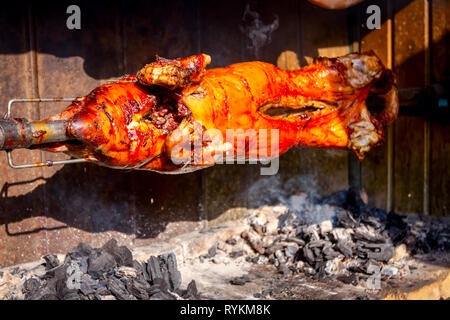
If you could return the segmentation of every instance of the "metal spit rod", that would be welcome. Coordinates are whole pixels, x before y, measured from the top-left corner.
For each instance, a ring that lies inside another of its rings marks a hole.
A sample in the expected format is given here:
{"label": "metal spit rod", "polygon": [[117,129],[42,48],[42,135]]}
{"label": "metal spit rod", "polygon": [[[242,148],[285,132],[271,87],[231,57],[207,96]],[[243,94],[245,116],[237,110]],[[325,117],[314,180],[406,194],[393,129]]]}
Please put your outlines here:
{"label": "metal spit rod", "polygon": [[63,120],[37,121],[30,121],[20,118],[11,118],[13,104],[19,102],[27,103],[40,102],[57,102],[66,101],[71,102],[77,100],[77,98],[22,98],[18,99],[11,99],[8,103],[8,108],[3,120],[0,120],[0,150],[6,150],[9,166],[15,169],[31,168],[38,167],[78,163],[98,161],[93,158],[74,159],[54,161],[48,160],[43,162],[20,164],[15,164],[12,155],[12,150],[19,148],[28,148],[34,145],[49,143],[60,142],[71,140],[71,137],[67,136],[67,122]]}

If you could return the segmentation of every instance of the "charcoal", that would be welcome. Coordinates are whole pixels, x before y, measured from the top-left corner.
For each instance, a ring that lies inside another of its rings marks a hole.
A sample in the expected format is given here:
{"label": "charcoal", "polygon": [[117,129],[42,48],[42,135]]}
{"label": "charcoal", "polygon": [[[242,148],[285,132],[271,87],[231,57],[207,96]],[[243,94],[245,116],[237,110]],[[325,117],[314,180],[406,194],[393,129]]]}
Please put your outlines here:
{"label": "charcoal", "polygon": [[232,258],[236,258],[244,255],[244,251],[242,250],[234,250],[230,252],[229,255]]}
{"label": "charcoal", "polygon": [[92,278],[91,276],[87,274],[83,274],[81,277],[80,290],[86,296],[95,292],[98,287],[98,282],[93,279]]}
{"label": "charcoal", "polygon": [[22,291],[25,295],[27,293],[33,292],[39,289],[40,285],[41,285],[38,279],[34,278],[28,278],[24,283],[22,289]]}
{"label": "charcoal", "polygon": [[308,246],[311,248],[320,248],[326,245],[328,243],[324,240],[317,240],[309,242]]}
{"label": "charcoal", "polygon": [[284,240],[287,242],[292,242],[298,244],[298,245],[303,247],[306,244],[305,241],[299,238],[293,238],[289,237]]}
{"label": "charcoal", "polygon": [[153,285],[151,285],[147,290],[147,292],[150,297],[155,294],[160,292],[161,290],[159,285],[157,284]]}
{"label": "charcoal", "polygon": [[217,251],[217,244],[213,245],[208,251],[208,255],[210,258],[215,256]]}
{"label": "charcoal", "polygon": [[45,279],[55,278],[60,279],[65,278],[67,274],[66,272],[68,265],[69,264],[65,263],[55,268],[48,270],[45,275],[44,278]]}
{"label": "charcoal", "polygon": [[339,210],[337,213],[338,226],[345,228],[352,228],[356,227],[358,223],[350,212],[346,210]]}
{"label": "charcoal", "polygon": [[354,229],[354,233],[353,237],[358,240],[361,240],[376,243],[383,243],[387,240],[372,227],[367,225],[362,225]]}
{"label": "charcoal", "polygon": [[47,286],[48,288],[52,288],[56,291],[56,295],[61,299],[67,294],[72,292],[76,292],[79,290],[71,288],[73,289],[71,289],[67,287],[67,279],[65,278],[59,279],[53,278],[55,279],[52,279],[47,282]]}
{"label": "charcoal", "polygon": [[58,300],[55,290],[53,286],[47,287],[49,286],[44,286],[39,289],[32,292],[30,292],[25,295],[25,299],[28,300]]}
{"label": "charcoal", "polygon": [[130,294],[128,292],[123,282],[116,278],[112,277],[111,277],[108,282],[108,288],[115,297],[119,300],[136,300],[136,298]]}
{"label": "charcoal", "polygon": [[141,274],[143,274],[144,270],[143,264],[135,260],[133,260],[132,267],[136,270],[138,275]]}
{"label": "charcoal", "polygon": [[94,278],[98,278],[104,273],[109,271],[114,267],[116,266],[116,261],[114,257],[110,254],[107,252],[102,252],[99,256],[94,255],[89,257],[89,259],[88,274],[92,276]]}
{"label": "charcoal", "polygon": [[147,262],[147,272],[149,276],[150,280],[150,281],[154,282],[156,278],[157,279],[163,279],[163,273],[162,275],[159,259],[153,256],[149,258]]}
{"label": "charcoal", "polygon": [[352,243],[342,240],[338,240],[336,247],[344,256],[348,258],[352,256],[353,256],[353,252]]}
{"label": "charcoal", "polygon": [[108,286],[99,283],[98,286],[97,291],[96,289],[96,294],[99,295],[103,296],[110,295],[111,293],[107,287]]}
{"label": "charcoal", "polygon": [[119,247],[116,240],[112,239],[103,245],[102,249],[108,253],[113,256],[118,266],[131,266],[133,265],[132,254],[130,250],[126,247],[125,246],[121,246]]}
{"label": "charcoal", "polygon": [[306,260],[309,264],[314,265],[315,261],[315,259],[314,254],[312,250],[309,246],[309,244],[302,249],[302,251],[303,255]]}
{"label": "charcoal", "polygon": [[290,274],[291,272],[291,271],[286,264],[280,264],[277,268],[278,273],[285,275]]}
{"label": "charcoal", "polygon": [[247,282],[251,282],[251,278],[247,275],[243,275],[245,276],[237,277],[236,277],[230,280],[230,283],[233,285],[245,285]]}
{"label": "charcoal", "polygon": [[52,254],[51,255],[47,255],[43,256],[43,258],[45,261],[45,270],[49,270],[57,267],[58,265],[59,267],[60,262],[57,256]]}
{"label": "charcoal", "polygon": [[[153,286],[157,286],[158,287],[158,291],[161,291],[165,292],[169,291],[169,284],[162,278],[155,278],[152,282],[153,288]],[[156,289],[155,287],[154,289]]]}
{"label": "charcoal", "polygon": [[353,273],[349,275],[343,274],[345,275],[338,275],[336,279],[346,284],[351,284],[356,286],[358,284],[358,280],[356,274]]}
{"label": "charcoal", "polygon": [[313,253],[314,251],[315,260],[318,261],[322,261],[322,250],[320,248],[316,247],[317,248],[312,248]]}
{"label": "charcoal", "polygon": [[160,262],[161,260],[163,261],[167,271],[168,275],[168,282],[171,291],[176,291],[174,290],[178,289],[181,284],[181,273],[178,271],[177,266],[176,258],[174,254],[170,253],[171,254],[164,254],[160,256],[159,255]]}
{"label": "charcoal", "polygon": [[358,255],[364,258],[387,262],[393,257],[394,253],[394,247],[388,243],[384,244],[378,243],[370,243],[358,241],[357,246]]}
{"label": "charcoal", "polygon": [[324,263],[320,262],[316,264],[316,272],[313,277],[313,279],[319,281],[323,281],[327,279],[328,277],[328,276],[326,272],[326,266]]}
{"label": "charcoal", "polygon": [[380,271],[381,269],[381,264],[378,262],[372,259],[370,259],[366,261],[361,267],[362,272],[363,272],[370,275],[370,274],[374,274]]}
{"label": "charcoal", "polygon": [[322,250],[322,253],[324,256],[326,260],[331,260],[339,256],[340,254],[332,248],[331,244],[327,245],[326,244]]}
{"label": "charcoal", "polygon": [[285,249],[285,255],[289,258],[293,260],[295,259],[298,249],[298,247],[296,246],[287,246]]}
{"label": "charcoal", "polygon": [[89,256],[94,250],[90,245],[86,243],[80,242],[78,246],[75,249],[76,252],[79,253],[84,256]]}
{"label": "charcoal", "polygon": [[138,299],[143,300],[147,300],[149,297],[148,290],[150,286],[145,280],[133,279],[132,279],[126,286],[129,293],[136,297]]}
{"label": "charcoal", "polygon": [[182,297],[185,299],[198,299],[199,297],[198,290],[194,279],[188,285],[186,290],[183,294]]}

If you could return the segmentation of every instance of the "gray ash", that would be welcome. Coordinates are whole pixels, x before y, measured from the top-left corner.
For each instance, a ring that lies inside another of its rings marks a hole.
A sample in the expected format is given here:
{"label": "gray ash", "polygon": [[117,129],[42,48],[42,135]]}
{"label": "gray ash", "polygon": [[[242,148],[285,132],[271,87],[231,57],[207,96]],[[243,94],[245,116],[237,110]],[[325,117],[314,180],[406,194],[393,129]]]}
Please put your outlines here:
{"label": "gray ash", "polygon": [[138,262],[133,260],[131,251],[126,246],[118,246],[116,240],[112,239],[101,248],[93,248],[85,243],[81,243],[74,249],[66,255],[64,262],[60,263],[56,256],[50,255],[44,257],[46,273],[41,276],[35,276],[26,280],[22,288],[26,300],[103,300],[107,299],[130,300],[173,300],[181,298],[188,299],[198,299],[199,297],[195,282],[191,282],[185,290],[180,289],[181,275],[177,268],[176,256],[172,253],[149,257],[147,262]]}

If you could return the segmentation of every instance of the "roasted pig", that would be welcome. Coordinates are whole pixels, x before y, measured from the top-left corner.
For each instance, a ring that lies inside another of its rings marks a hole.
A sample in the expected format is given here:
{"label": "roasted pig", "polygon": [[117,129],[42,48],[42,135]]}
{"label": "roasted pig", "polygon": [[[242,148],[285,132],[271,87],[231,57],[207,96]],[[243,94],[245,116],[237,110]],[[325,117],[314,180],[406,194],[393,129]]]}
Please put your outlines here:
{"label": "roasted pig", "polygon": [[[64,152],[79,158],[88,157],[105,166],[124,169],[144,169],[167,173],[182,173],[214,165],[228,159],[253,160],[267,160],[278,156],[294,146],[335,147],[351,149],[361,160],[369,149],[382,143],[386,126],[396,119],[398,111],[398,100],[394,74],[385,68],[379,58],[371,52],[361,54],[354,53],[336,58],[316,58],[312,64],[295,71],[282,70],[270,64],[261,62],[243,62],[226,67],[206,70],[211,58],[204,54],[172,60],[157,57],[156,61],[143,67],[136,76],[127,76],[115,82],[99,86],[86,96],[74,102],[60,114],[45,120],[64,120],[68,141],[43,144],[39,146],[48,150]],[[384,102],[384,110],[373,114],[369,112],[365,102],[369,95],[376,96]]]}

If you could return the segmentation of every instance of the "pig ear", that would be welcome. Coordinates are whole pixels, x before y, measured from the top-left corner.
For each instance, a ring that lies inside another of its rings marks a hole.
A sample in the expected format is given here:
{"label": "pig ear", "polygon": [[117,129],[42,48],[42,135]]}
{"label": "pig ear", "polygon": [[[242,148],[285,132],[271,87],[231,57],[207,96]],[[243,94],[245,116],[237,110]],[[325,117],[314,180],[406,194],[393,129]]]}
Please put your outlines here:
{"label": "pig ear", "polygon": [[201,81],[205,72],[205,68],[211,61],[210,56],[203,54],[173,60],[157,57],[156,61],[147,65],[139,71],[137,75],[138,81],[141,85],[149,86],[156,85],[165,87],[172,90],[180,89]]}

